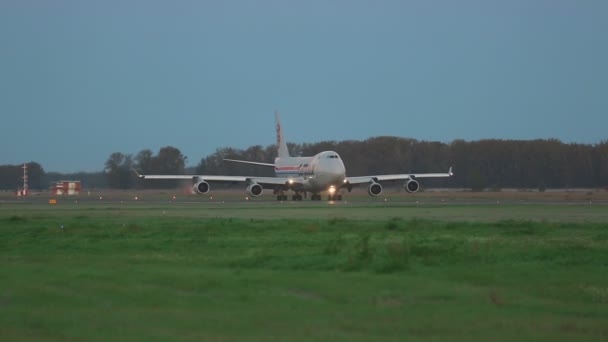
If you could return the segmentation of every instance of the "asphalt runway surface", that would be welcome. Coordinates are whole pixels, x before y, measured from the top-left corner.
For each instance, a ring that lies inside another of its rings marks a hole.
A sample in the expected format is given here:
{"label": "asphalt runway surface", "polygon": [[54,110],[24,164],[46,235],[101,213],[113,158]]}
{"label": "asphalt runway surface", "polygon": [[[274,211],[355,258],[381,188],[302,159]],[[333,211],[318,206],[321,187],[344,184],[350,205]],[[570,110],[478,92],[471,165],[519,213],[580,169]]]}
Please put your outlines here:
{"label": "asphalt runway surface", "polygon": [[163,196],[156,195],[150,196],[63,196],[31,196],[23,198],[16,197],[0,198],[0,203],[43,204],[54,198],[58,204],[97,204],[101,205],[108,204],[194,204],[205,205],[238,204],[255,206],[260,205],[314,206],[337,205],[364,205],[368,206],[403,205],[465,205],[469,206],[506,205],[589,205],[608,206],[608,199],[600,198],[566,198],[562,199],[550,198],[519,198],[495,196],[491,197],[464,197],[440,196],[426,197],[413,195],[408,197],[398,196],[363,197],[359,196],[350,198],[345,195],[341,201],[329,201],[325,199],[318,201],[307,199],[300,201],[277,201],[275,197],[270,195],[249,199],[244,196]]}
{"label": "asphalt runway surface", "polygon": [[[542,221],[568,223],[608,223],[608,197],[606,192],[591,193],[587,192],[547,194],[531,193],[456,193],[452,192],[438,193],[400,194],[372,197],[360,192],[349,196],[344,196],[342,201],[310,201],[279,201],[271,194],[247,200],[242,192],[226,192],[211,196],[150,192],[110,192],[102,194],[52,197],[47,194],[33,195],[26,198],[19,198],[12,196],[0,196],[0,217],[13,215],[43,213],[52,216],[88,215],[99,216],[136,217],[151,216],[192,217],[200,219],[225,218],[256,219],[324,219],[346,218],[354,220],[423,219],[445,221],[479,221],[492,222],[513,220],[518,221]],[[51,199],[57,200],[55,205],[48,204]]]}

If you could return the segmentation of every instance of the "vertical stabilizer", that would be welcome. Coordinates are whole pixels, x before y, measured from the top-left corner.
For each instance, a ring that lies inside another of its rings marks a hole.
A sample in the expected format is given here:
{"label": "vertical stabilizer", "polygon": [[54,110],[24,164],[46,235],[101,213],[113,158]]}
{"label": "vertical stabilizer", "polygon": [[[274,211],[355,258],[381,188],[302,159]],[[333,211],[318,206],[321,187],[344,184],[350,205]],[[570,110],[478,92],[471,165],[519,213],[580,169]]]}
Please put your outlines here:
{"label": "vertical stabilizer", "polygon": [[284,139],[280,118],[278,111],[275,111],[276,129],[277,138],[278,156],[280,158],[288,158],[289,156],[289,152],[288,150],[286,141]]}

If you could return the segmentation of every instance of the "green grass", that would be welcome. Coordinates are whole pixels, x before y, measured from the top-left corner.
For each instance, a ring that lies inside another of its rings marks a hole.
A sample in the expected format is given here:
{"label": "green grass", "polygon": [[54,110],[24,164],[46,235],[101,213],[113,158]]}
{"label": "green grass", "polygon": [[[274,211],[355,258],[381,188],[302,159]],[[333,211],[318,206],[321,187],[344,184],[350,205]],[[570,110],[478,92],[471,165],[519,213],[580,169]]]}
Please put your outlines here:
{"label": "green grass", "polygon": [[0,208],[0,340],[165,340],[169,339],[234,341],[241,340],[407,340],[605,340],[608,336],[608,226],[598,211],[596,220],[584,220],[585,212],[594,207],[564,208],[578,218],[568,222],[551,222],[532,214],[530,219],[519,219],[520,214],[491,221],[484,207],[473,209],[486,219],[454,220],[439,207],[403,207],[399,210],[438,211],[437,217],[396,215],[394,209],[382,207],[313,207],[285,209],[271,206],[256,207],[258,212],[278,214],[276,220],[242,213],[247,205],[231,205],[233,217],[228,216],[228,209],[181,206],[113,206],[65,207],[6,205]]}

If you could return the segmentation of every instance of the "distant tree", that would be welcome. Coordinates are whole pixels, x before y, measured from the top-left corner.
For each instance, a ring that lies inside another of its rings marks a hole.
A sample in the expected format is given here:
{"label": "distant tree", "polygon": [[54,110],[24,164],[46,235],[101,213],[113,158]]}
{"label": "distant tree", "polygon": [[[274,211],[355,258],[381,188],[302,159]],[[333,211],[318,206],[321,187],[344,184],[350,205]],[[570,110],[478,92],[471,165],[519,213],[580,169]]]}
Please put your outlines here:
{"label": "distant tree", "polygon": [[158,155],[152,159],[153,172],[161,174],[178,174],[183,173],[185,166],[187,158],[182,154],[180,150],[171,146],[167,146],[160,149]]}
{"label": "distant tree", "polygon": [[48,185],[48,181],[47,181],[45,172],[42,166],[39,163],[31,161],[33,162],[27,163],[28,169],[27,168],[28,176],[28,183],[30,189],[42,190],[47,189]]}
{"label": "distant tree", "polygon": [[596,186],[608,187],[608,140],[605,140],[595,146],[595,158],[594,167],[595,177],[596,181],[595,182]]}
{"label": "distant tree", "polygon": [[[7,190],[16,190],[23,186],[23,164],[19,164],[17,165],[0,165],[0,189]],[[47,185],[46,176],[44,170],[40,164],[32,161],[33,162],[26,163],[28,167],[28,185],[31,190],[40,190],[45,189]]]}
{"label": "distant tree", "polygon": [[153,152],[149,149],[144,149],[137,154],[134,159],[134,165],[139,173],[143,174],[148,174],[153,172],[153,166],[154,160]]}
{"label": "distant tree", "polygon": [[546,185],[544,181],[544,180],[541,179],[539,183],[538,190],[540,192],[545,192],[546,190]]}
{"label": "distant tree", "polygon": [[126,155],[120,152],[116,152],[111,154],[111,155],[105,164],[105,172],[107,179],[107,183],[109,187],[119,189],[127,189],[132,187],[134,183],[134,179],[132,171],[133,164],[131,155]]}
{"label": "distant tree", "polygon": [[206,158],[202,158],[197,165],[195,169],[195,173],[200,175],[205,174],[209,174],[209,172],[207,166]]}
{"label": "distant tree", "polygon": [[474,170],[470,175],[469,183],[472,191],[475,192],[479,192],[483,191],[486,187],[487,182],[483,174],[478,170]]}
{"label": "distant tree", "polygon": [[[184,174],[187,157],[183,155],[179,149],[171,146],[167,146],[160,149],[156,157],[151,150],[146,149],[139,152],[134,159],[134,164],[138,171],[143,174],[152,174],[177,175]],[[176,180],[158,180],[154,181],[137,181],[137,187],[160,188],[175,188],[180,182]]]}
{"label": "distant tree", "polygon": [[0,189],[7,190],[17,190],[19,177],[14,166],[12,165],[0,165]]}

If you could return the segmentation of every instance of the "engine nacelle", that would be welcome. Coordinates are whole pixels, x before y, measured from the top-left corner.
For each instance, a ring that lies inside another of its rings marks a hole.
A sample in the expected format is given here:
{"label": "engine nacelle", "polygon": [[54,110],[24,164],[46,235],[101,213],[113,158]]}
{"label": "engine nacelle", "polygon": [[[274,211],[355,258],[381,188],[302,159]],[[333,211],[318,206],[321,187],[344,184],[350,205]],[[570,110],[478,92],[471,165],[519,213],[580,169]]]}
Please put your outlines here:
{"label": "engine nacelle", "polygon": [[246,190],[249,195],[255,197],[257,197],[261,195],[263,191],[263,187],[260,185],[256,183],[249,185]]}
{"label": "engine nacelle", "polygon": [[377,196],[381,194],[382,192],[382,187],[379,183],[373,182],[369,185],[368,190],[369,195],[373,196]]}
{"label": "engine nacelle", "polygon": [[404,186],[405,190],[410,193],[414,193],[418,191],[420,187],[419,182],[413,179],[411,179],[407,181]]}
{"label": "engine nacelle", "polygon": [[201,182],[197,182],[193,187],[194,192],[198,194],[204,194],[208,193],[210,189],[210,186],[207,182],[203,181],[199,181]]}

